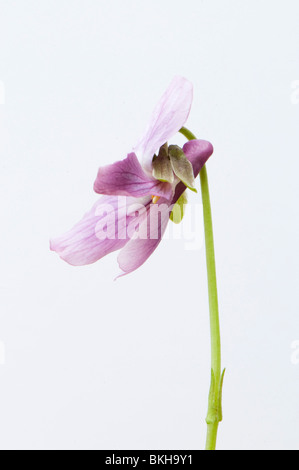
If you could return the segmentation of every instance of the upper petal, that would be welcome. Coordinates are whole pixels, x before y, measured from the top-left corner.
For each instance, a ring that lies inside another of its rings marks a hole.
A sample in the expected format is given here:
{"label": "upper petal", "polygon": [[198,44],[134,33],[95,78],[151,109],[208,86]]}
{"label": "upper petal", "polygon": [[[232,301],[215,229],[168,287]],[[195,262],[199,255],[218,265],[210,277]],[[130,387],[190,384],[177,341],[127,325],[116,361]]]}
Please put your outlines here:
{"label": "upper petal", "polygon": [[100,194],[111,195],[131,196],[136,198],[140,197],[153,195],[165,198],[171,200],[173,196],[173,188],[171,184],[159,181],[144,172],[135,154],[136,153],[130,153],[126,159],[104,167],[101,167],[98,172],[97,178],[94,184],[94,191]]}
{"label": "upper petal", "polygon": [[173,79],[170,85],[161,98],[153,113],[148,127],[144,135],[134,149],[136,153],[141,160],[146,171],[151,172],[152,168],[152,158],[157,150],[183,127],[189,115],[193,97],[193,86],[187,79],[178,76]]}

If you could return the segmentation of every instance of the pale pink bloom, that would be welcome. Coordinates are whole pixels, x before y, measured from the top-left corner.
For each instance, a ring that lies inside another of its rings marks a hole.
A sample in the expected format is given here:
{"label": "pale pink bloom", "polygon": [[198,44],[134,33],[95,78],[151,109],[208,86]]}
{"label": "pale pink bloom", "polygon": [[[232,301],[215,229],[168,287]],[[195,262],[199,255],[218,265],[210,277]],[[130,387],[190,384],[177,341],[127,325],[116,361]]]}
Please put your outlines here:
{"label": "pale pink bloom", "polygon": [[[155,108],[148,127],[145,133],[133,150],[125,159],[99,169],[94,186],[95,192],[103,195],[89,212],[68,232],[64,235],[52,240],[50,244],[51,250],[56,251],[62,259],[70,264],[78,266],[93,263],[109,253],[119,250],[118,263],[123,275],[129,273],[142,265],[158,246],[166,229],[172,207],[186,189],[185,185],[175,174],[171,181],[162,181],[153,177],[153,161],[154,155],[159,153],[159,149],[183,127],[188,117],[192,102],[193,93],[192,84],[187,80],[181,77],[175,77]],[[186,143],[182,149],[184,154],[192,165],[195,178],[213,152],[213,147],[209,142],[201,140],[193,140]],[[111,236],[103,237],[99,235],[98,227],[103,223],[103,218],[112,220],[115,233]],[[150,217],[153,198],[157,209],[161,214],[156,220],[159,227],[150,227]],[[128,215],[129,207],[135,203],[142,204],[144,210]],[[126,230],[136,223],[136,234],[132,236],[132,230]],[[152,237],[152,229],[156,233]],[[143,233],[142,237],[137,235]]]}

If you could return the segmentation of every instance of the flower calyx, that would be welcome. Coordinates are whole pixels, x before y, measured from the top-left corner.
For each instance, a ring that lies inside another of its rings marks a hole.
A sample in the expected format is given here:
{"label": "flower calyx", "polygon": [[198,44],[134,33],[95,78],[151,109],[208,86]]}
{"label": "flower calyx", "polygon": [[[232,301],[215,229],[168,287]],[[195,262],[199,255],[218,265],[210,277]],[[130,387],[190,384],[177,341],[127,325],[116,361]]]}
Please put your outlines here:
{"label": "flower calyx", "polygon": [[194,183],[194,176],[192,164],[187,158],[182,149],[176,145],[172,145],[168,146],[166,142],[160,149],[158,155],[154,155],[152,164],[153,166],[153,177],[163,182],[174,183],[176,177],[188,188],[197,193]]}

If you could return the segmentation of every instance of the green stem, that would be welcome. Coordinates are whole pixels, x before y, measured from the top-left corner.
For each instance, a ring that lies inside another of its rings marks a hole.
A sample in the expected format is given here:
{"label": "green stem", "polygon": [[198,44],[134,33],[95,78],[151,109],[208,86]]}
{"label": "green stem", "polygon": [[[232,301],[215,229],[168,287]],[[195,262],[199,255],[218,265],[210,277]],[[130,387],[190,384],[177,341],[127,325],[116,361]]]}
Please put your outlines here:
{"label": "green stem", "polygon": [[[208,286],[210,318],[211,344],[211,381],[208,404],[208,411],[206,420],[207,427],[206,450],[215,450],[219,423],[222,419],[222,390],[224,371],[221,375],[221,353],[220,330],[216,273],[214,242],[210,199],[207,172],[205,165],[200,172],[201,190],[202,196],[205,239]],[[187,129],[183,127],[180,131],[188,140],[192,140],[196,139],[195,135]]]}

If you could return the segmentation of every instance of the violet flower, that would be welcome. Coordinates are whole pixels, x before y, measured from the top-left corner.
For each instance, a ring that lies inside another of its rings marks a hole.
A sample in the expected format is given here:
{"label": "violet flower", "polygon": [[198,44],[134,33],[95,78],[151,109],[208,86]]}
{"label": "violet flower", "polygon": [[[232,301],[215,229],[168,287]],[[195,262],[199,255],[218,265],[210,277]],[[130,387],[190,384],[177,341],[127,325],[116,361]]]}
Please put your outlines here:
{"label": "violet flower", "polygon": [[86,215],[69,232],[49,242],[51,250],[56,251],[63,260],[74,266],[91,264],[112,252],[120,250],[117,260],[123,275],[138,269],[156,249],[162,238],[174,207],[187,188],[194,190],[194,180],[213,152],[213,146],[208,142],[196,139],[188,142],[182,148],[172,145],[168,146],[167,142],[184,126],[190,111],[193,95],[193,87],[189,81],[181,77],[175,77],[155,108],[148,127],[145,133],[133,150],[125,159],[99,169],[94,186],[95,192],[103,195]]}

